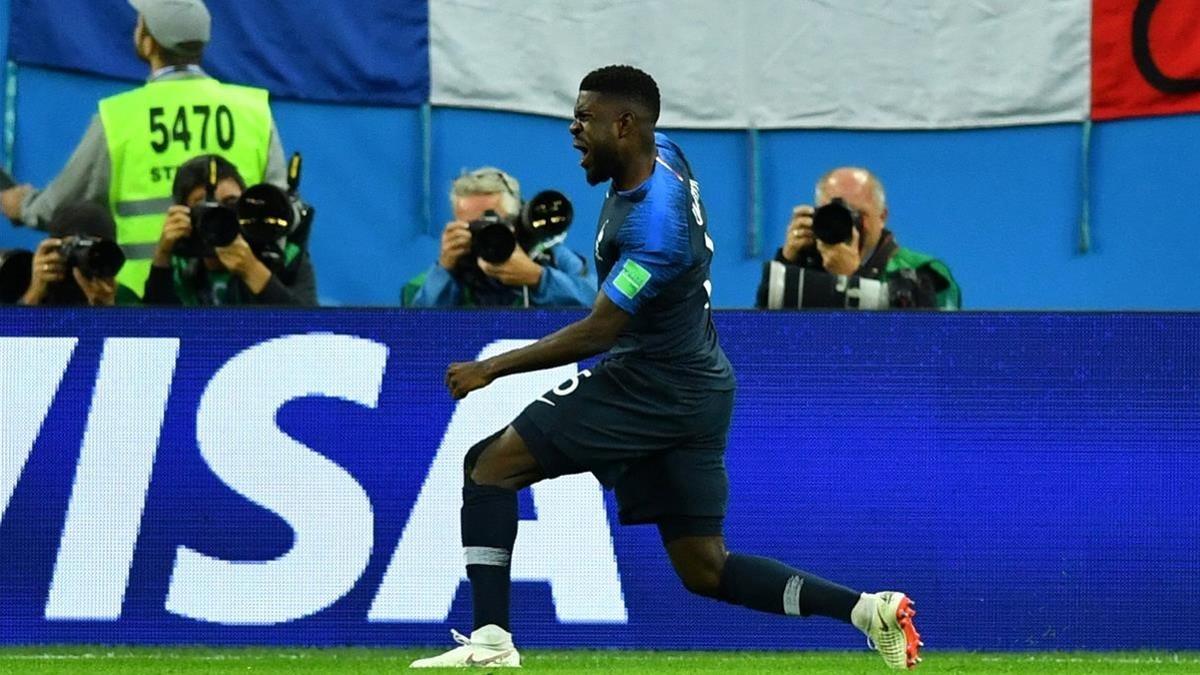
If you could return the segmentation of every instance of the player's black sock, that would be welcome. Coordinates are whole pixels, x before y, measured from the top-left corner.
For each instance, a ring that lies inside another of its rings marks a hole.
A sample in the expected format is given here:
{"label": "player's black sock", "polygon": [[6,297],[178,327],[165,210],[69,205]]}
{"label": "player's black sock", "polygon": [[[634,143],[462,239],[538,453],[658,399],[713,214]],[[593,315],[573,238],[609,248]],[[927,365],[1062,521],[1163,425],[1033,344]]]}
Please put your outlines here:
{"label": "player's black sock", "polygon": [[803,571],[797,570],[774,560],[756,556],[730,553],[725,562],[720,581],[719,596],[724,601],[761,611],[779,614],[807,616],[813,614],[826,616],[850,622],[852,609],[860,597],[860,593]]}
{"label": "player's black sock", "polygon": [[468,478],[463,490],[463,506],[461,512],[461,529],[468,577],[471,583],[475,630],[491,623],[509,631],[510,581],[510,559],[518,528],[518,505],[516,492],[498,487],[477,485]]}

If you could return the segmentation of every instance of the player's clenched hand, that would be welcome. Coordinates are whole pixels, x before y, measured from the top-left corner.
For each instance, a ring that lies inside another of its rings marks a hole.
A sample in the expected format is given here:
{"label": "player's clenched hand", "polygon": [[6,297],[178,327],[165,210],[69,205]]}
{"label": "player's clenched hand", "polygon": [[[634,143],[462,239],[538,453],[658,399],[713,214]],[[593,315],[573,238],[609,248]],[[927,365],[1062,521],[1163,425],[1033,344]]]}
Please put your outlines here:
{"label": "player's clenched hand", "polygon": [[463,398],[472,391],[486,387],[493,379],[482,362],[465,362],[461,363],[454,363],[449,366],[446,376],[446,383],[452,396],[456,400]]}

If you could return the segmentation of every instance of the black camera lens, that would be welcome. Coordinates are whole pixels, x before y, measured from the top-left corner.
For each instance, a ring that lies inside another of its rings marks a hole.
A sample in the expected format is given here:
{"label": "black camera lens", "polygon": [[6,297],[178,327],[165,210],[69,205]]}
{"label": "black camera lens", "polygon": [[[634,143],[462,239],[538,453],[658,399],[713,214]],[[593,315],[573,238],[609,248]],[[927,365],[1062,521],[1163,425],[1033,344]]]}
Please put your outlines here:
{"label": "black camera lens", "polygon": [[573,205],[563,193],[551,189],[539,193],[522,205],[518,214],[503,217],[493,210],[486,211],[482,217],[468,223],[471,234],[471,255],[469,259],[465,256],[458,263],[458,273],[468,279],[486,280],[486,276],[472,274],[472,270],[477,271],[476,258],[495,264],[500,264],[509,260],[518,246],[530,255],[535,257],[550,245],[561,241],[573,220]]}
{"label": "black camera lens", "polygon": [[512,255],[517,245],[514,225],[493,211],[486,211],[482,218],[469,222],[469,228],[472,236],[471,249],[473,256],[480,258],[490,263],[497,264],[506,262]]}
{"label": "black camera lens", "polygon": [[115,277],[124,265],[125,256],[119,245],[109,240],[99,240],[89,247],[80,267],[86,276],[93,278],[106,278]]}
{"label": "black camera lens", "polygon": [[852,241],[852,232],[856,229],[861,232],[862,227],[861,216],[858,212],[849,206],[840,198],[835,198],[829,203],[815,210],[812,229],[816,238],[827,244],[840,244]]}
{"label": "black camera lens", "polygon": [[265,183],[249,187],[237,202],[237,215],[240,226],[247,239],[252,243],[269,243],[288,235],[292,230],[296,220],[296,216],[291,199],[284,191],[271,184]]}
{"label": "black camera lens", "polygon": [[522,215],[523,224],[539,239],[544,239],[558,235],[566,231],[573,220],[573,205],[566,196],[560,192],[552,190],[547,190],[539,193],[525,204]]}
{"label": "black camera lens", "polygon": [[205,202],[192,207],[192,222],[193,228],[206,245],[216,248],[229,247],[241,232],[237,215],[233,208],[217,203],[209,203]]}
{"label": "black camera lens", "polygon": [[177,241],[171,253],[182,258],[204,258],[215,257],[214,247],[222,247],[230,245],[240,233],[237,215],[233,208],[218,202],[205,201],[190,207],[190,217],[192,232],[188,237]]}
{"label": "black camera lens", "polygon": [[110,278],[116,276],[125,263],[125,256],[119,245],[110,240],[88,236],[81,236],[66,239],[60,249],[60,254],[65,260],[68,267],[76,267],[86,278]]}

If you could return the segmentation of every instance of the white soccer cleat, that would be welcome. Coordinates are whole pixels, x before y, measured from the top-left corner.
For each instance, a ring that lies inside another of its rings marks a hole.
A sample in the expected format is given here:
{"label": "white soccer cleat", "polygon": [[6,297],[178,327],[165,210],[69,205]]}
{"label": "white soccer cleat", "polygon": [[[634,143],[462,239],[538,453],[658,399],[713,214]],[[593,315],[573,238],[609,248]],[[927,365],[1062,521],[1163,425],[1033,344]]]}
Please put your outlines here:
{"label": "white soccer cleat", "polygon": [[895,669],[911,669],[921,662],[918,650],[923,644],[913,622],[915,614],[914,603],[901,592],[886,591],[874,594],[877,601],[871,616],[870,626],[867,634],[869,642],[881,655],[888,667]]}
{"label": "white soccer cleat", "polygon": [[464,667],[521,668],[520,656],[513,643],[511,634],[495,625],[488,625],[473,631],[469,638],[454,630],[451,631],[453,638],[460,646],[440,655],[414,661],[409,668],[443,668]]}

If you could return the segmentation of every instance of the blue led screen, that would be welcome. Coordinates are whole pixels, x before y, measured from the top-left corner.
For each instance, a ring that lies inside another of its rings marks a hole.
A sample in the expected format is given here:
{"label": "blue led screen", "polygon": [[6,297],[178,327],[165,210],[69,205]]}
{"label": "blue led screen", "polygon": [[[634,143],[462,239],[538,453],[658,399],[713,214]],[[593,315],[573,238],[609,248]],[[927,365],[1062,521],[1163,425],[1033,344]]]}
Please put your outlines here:
{"label": "blue led screen", "polygon": [[[580,366],[504,379],[456,404],[442,385],[446,364],[522,345],[580,316],[574,312],[346,310],[304,311],[64,311],[8,309],[0,318],[0,643],[446,645],[449,628],[471,628],[457,524],[462,455],[470,444],[507,423],[527,402],[574,375]],[[732,489],[726,532],[730,549],[773,557],[861,590],[903,589],[918,601],[920,629],[932,649],[1039,649],[1193,648],[1200,621],[1193,609],[1200,569],[1200,390],[1200,314],[823,313],[721,312],[715,319],[740,383],[727,456]],[[719,649],[857,649],[860,634],[834,621],[767,616],[689,596],[675,579],[653,527],[620,527],[611,497],[584,475],[542,483],[521,496],[522,523],[514,558],[514,632],[520,645]]]}

